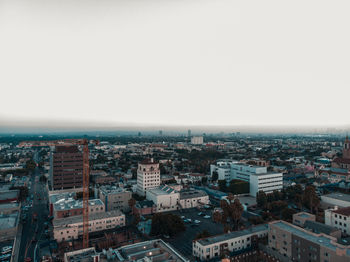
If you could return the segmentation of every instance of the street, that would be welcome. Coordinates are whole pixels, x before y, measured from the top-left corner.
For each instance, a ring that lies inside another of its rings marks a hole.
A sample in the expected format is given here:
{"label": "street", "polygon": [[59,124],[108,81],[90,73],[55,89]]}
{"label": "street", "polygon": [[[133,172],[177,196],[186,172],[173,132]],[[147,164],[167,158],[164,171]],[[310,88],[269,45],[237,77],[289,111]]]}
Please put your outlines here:
{"label": "street", "polygon": [[[40,258],[36,257],[38,253],[38,247],[41,242],[45,241],[45,229],[44,224],[48,219],[49,211],[47,205],[48,201],[48,197],[46,189],[45,184],[39,181],[41,174],[40,170],[37,166],[34,172],[31,177],[31,187],[29,191],[29,197],[33,196],[32,203],[32,207],[29,207],[27,213],[27,219],[25,223],[24,221],[20,248],[19,255],[19,261],[24,261],[24,259],[28,257],[32,259],[32,261],[36,261]],[[37,219],[34,219],[33,214],[34,215],[37,214]],[[35,157],[37,158],[37,153]]]}

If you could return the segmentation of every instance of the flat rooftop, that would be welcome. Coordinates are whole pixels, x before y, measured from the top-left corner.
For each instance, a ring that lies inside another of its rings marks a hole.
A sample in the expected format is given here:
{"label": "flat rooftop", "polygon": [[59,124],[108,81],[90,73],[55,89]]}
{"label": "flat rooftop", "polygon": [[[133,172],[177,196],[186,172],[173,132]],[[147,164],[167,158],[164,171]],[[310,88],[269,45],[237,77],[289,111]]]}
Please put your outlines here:
{"label": "flat rooftop", "polygon": [[[83,216],[81,215],[77,215],[79,216],[74,216],[63,218],[53,220],[53,223],[54,227],[59,227],[68,225],[72,224],[81,223],[83,222]],[[125,216],[121,211],[117,210],[112,210],[112,211],[89,214],[89,221],[97,220],[107,218],[117,217],[121,216]]]}
{"label": "flat rooftop", "polygon": [[347,250],[346,252],[350,257],[350,248],[348,248],[344,246],[338,245],[337,246],[335,242],[333,242],[333,238],[325,236],[321,234],[315,234],[302,229],[287,222],[283,221],[280,221],[270,224],[284,230],[290,232],[295,235],[302,238],[319,245],[330,249],[334,251],[338,248]]}
{"label": "flat rooftop", "polygon": [[[138,243],[129,245],[122,247],[117,250],[117,255],[120,261],[151,261],[157,262],[166,261],[182,262],[189,261],[180,254],[173,248],[162,240],[158,239],[156,240],[152,240]],[[147,257],[147,259],[143,260],[143,259]]]}
{"label": "flat rooftop", "polygon": [[79,262],[83,261],[88,262],[92,262],[94,261],[93,258],[97,254],[94,247],[90,248],[88,248],[74,251],[65,253],[64,255],[65,259],[69,262]]}
{"label": "flat rooftop", "polygon": [[161,186],[157,188],[152,189],[148,189],[148,191],[152,192],[153,194],[160,195],[165,195],[169,194],[176,193],[178,192],[176,191],[172,188],[167,186],[168,185],[164,185],[162,186]]}
{"label": "flat rooftop", "polygon": [[11,214],[5,215],[4,214],[0,215],[0,230],[3,230],[12,228],[16,227],[18,218],[19,217],[19,213],[17,212]]}
{"label": "flat rooftop", "polygon": [[100,191],[105,194],[116,194],[125,192],[127,191],[123,188],[122,188],[115,186],[103,186],[99,188]]}
{"label": "flat rooftop", "polygon": [[266,224],[261,224],[263,225],[258,225],[250,228],[238,231],[236,231],[220,235],[210,237],[197,240],[197,242],[201,244],[202,246],[211,245],[217,243],[223,242],[232,239],[243,236],[248,235],[254,234],[263,231],[267,231],[268,229],[268,225]]}
{"label": "flat rooftop", "polygon": [[188,199],[192,198],[203,197],[208,196],[208,195],[205,191],[199,190],[184,190],[180,191],[180,199]]}
{"label": "flat rooftop", "polygon": [[[83,201],[81,200],[76,200],[71,198],[67,200],[65,199],[58,200],[55,204],[54,202],[53,206],[55,211],[61,211],[75,209],[79,209],[83,208]],[[104,203],[99,199],[90,199],[89,201],[89,205],[90,207],[95,206],[104,206]]]}
{"label": "flat rooftop", "polygon": [[325,195],[321,196],[323,197],[326,197],[335,199],[345,201],[350,202],[350,195],[348,194],[341,193],[335,192],[337,193],[332,193]]}

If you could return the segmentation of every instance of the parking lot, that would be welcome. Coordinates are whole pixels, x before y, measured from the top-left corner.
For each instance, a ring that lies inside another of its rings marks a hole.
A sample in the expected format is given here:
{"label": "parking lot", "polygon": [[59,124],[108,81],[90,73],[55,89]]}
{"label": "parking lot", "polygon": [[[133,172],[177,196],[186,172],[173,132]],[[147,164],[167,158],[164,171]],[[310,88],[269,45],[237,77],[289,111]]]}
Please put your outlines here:
{"label": "parking lot", "polygon": [[[191,219],[191,222],[185,222],[186,231],[180,233],[175,237],[168,239],[163,239],[172,245],[182,254],[191,260],[192,250],[192,241],[196,235],[206,229],[211,235],[223,234],[223,225],[221,224],[214,223],[212,219],[212,210],[185,209],[181,211],[174,211],[170,213],[176,214],[185,219]],[[201,217],[197,214],[202,211],[203,215]],[[204,214],[210,216],[210,218],[204,218]],[[195,220],[201,221],[198,223],[194,223]]]}

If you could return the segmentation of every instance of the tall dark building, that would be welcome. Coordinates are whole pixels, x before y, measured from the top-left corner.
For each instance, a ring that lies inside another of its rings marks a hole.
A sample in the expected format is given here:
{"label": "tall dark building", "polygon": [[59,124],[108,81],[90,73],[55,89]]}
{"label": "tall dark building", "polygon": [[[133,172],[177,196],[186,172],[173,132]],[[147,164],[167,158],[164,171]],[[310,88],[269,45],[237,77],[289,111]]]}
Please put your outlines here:
{"label": "tall dark building", "polygon": [[50,165],[50,174],[51,184],[52,190],[56,190],[78,188],[82,188],[83,180],[83,153],[79,150],[78,146],[56,146],[54,151],[51,152]]}

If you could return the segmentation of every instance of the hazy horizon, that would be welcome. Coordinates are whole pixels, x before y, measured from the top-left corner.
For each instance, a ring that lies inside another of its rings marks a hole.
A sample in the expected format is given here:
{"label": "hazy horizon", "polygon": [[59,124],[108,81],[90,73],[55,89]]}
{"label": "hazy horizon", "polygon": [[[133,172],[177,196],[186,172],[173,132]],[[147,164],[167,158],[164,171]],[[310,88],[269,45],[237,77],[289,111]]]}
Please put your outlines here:
{"label": "hazy horizon", "polygon": [[0,129],[13,128],[69,128],[161,127],[197,127],[213,128],[242,127],[302,129],[327,128],[348,129],[350,124],[349,113],[350,81],[350,37],[348,33],[350,1],[299,1],[287,2],[274,0],[245,2],[225,0],[124,0],[78,1],[13,0],[0,2],[0,70],[2,74],[0,81],[2,100],[0,104]]}

